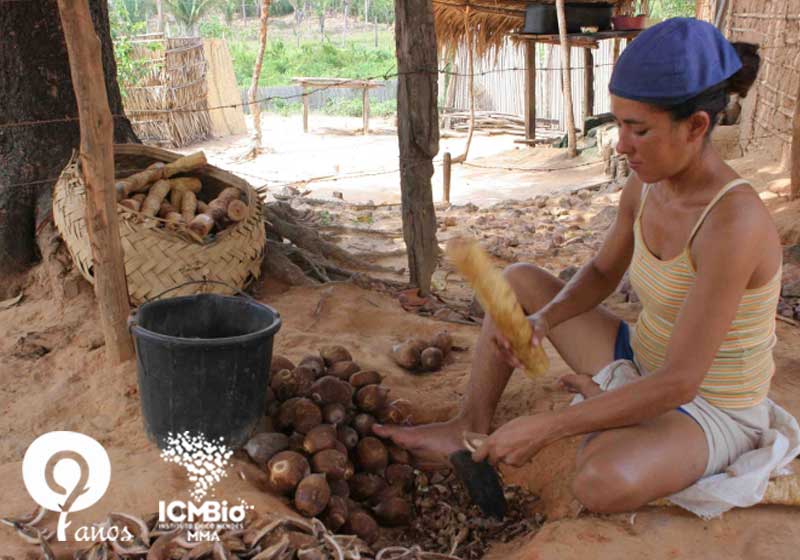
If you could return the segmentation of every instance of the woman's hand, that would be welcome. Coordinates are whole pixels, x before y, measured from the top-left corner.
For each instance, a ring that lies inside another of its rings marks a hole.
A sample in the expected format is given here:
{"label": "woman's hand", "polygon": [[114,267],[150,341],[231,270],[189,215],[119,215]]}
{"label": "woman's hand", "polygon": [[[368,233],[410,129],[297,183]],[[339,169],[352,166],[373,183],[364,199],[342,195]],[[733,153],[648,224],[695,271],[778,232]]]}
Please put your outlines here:
{"label": "woman's hand", "polygon": [[[527,317],[533,331],[531,341],[531,346],[536,347],[542,344],[545,338],[549,335],[550,327],[548,321],[540,311]],[[499,332],[494,335],[494,342],[498,351],[506,363],[515,368],[524,368],[523,364],[514,354],[510,343],[506,337]]]}
{"label": "woman's hand", "polygon": [[473,453],[472,458],[477,462],[487,459],[493,465],[503,462],[515,466],[521,466],[527,462],[544,447],[558,439],[555,417],[554,413],[542,413],[532,416],[525,416],[519,417],[503,425],[484,440],[483,444]]}

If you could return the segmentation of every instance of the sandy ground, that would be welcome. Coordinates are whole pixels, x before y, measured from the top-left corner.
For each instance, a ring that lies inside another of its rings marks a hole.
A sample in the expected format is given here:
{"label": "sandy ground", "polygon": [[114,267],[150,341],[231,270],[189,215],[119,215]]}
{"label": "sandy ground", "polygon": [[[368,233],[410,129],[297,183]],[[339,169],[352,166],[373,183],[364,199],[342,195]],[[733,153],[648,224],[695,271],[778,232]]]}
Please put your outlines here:
{"label": "sandy ground", "polygon": [[[371,118],[369,136],[361,135],[361,119],[310,114],[309,133],[303,133],[301,116],[262,115],[264,153],[254,160],[242,160],[251,145],[251,137],[245,135],[216,139],[179,150],[185,152],[204,149],[211,163],[240,174],[258,188],[264,185],[272,192],[280,192],[283,185],[310,182],[301,186],[316,198],[331,198],[334,192],[342,193],[345,201],[387,203],[400,201],[398,166],[399,151],[393,120]],[[601,163],[586,164],[596,160],[596,156],[567,161],[563,150],[540,148],[531,150],[514,143],[515,137],[507,135],[490,136],[476,131],[471,144],[469,166],[453,166],[450,200],[455,204],[473,203],[479,205],[495,203],[503,200],[578,188],[605,181]],[[434,201],[442,201],[442,156],[447,150],[455,157],[463,152],[466,135],[452,133],[452,137],[442,137],[432,180]],[[560,173],[523,171],[518,169],[561,169]],[[248,116],[248,127],[253,124]]]}
{"label": "sandy ground", "polygon": [[[101,521],[108,511],[125,511],[144,515],[156,511],[158,499],[185,498],[188,484],[180,470],[160,460],[158,450],[143,436],[134,363],[112,368],[105,366],[99,322],[90,287],[84,284],[80,295],[61,306],[52,303],[43,270],[35,269],[20,304],[0,312],[0,516],[19,515],[34,509],[21,478],[21,461],[27,447],[38,435],[51,430],[76,430],[92,436],[106,447],[112,459],[112,482],[101,502],[70,517],[75,525]],[[720,558],[795,558],[800,544],[797,509],[765,506],[729,512],[720,519],[705,522],[675,508],[647,508],[633,515],[598,516],[581,513],[569,492],[577,440],[565,440],[548,447],[523,469],[505,469],[505,480],[523,485],[541,497],[538,506],[548,521],[540,531],[494,547],[487,558],[512,559]],[[419,423],[452,417],[464,393],[478,326],[449,322],[404,311],[397,296],[344,284],[290,289],[266,277],[253,288],[257,298],[280,311],[284,323],[275,340],[276,351],[296,360],[331,342],[348,347],[362,368],[382,371],[394,395],[412,400]],[[478,206],[439,207],[440,243],[453,233],[473,232],[493,252],[499,265],[519,260],[535,261],[555,272],[586,261],[601,241],[619,195],[603,186],[583,194],[553,196],[542,204],[531,198],[539,192],[517,182],[516,200],[488,206],[511,195],[493,193],[492,177],[470,175],[475,191],[488,193],[477,198],[459,181],[459,200],[475,200]],[[293,206],[352,251],[364,254],[364,261],[402,268],[398,207],[350,208],[339,202],[322,207],[295,200]],[[522,375],[513,376],[494,421],[498,425],[518,415],[565,406],[570,396],[553,389],[554,379],[570,370],[550,345],[546,346],[552,365],[547,377],[533,381]],[[440,373],[414,376],[398,368],[387,355],[388,348],[411,332],[428,334],[448,328],[462,349]],[[285,179],[320,175],[347,150],[335,143],[339,156],[334,157],[321,147],[329,138],[299,137],[280,145],[295,155],[265,154],[258,159],[259,173],[272,173]],[[800,329],[778,322],[777,369],[770,397],[800,417]],[[227,478],[216,489],[217,498],[244,499],[261,511],[288,511],[281,500],[263,491],[263,475],[248,462],[236,460]],[[737,161],[740,170],[753,178],[769,203],[789,223],[797,223],[798,210],[767,190],[784,188],[785,175],[755,156]],[[443,262],[433,280],[450,307],[440,317],[463,312],[470,299],[469,291]],[[500,138],[477,138],[472,145],[491,163],[515,153],[542,162],[559,162],[560,152],[545,150],[522,154]],[[397,196],[388,186],[397,182],[386,175],[375,192],[344,180],[334,186],[310,184],[315,196],[325,196],[325,189],[345,191],[345,201]],[[15,558],[39,558],[36,547],[24,543],[6,525],[0,526],[0,554]],[[375,141],[388,151],[394,136],[351,137],[350,153],[361,155]],[[623,318],[634,322],[639,306],[614,293],[606,304]],[[576,186],[560,173],[550,173],[546,184],[560,188]],[[392,158],[376,161],[359,157],[351,171],[389,163]],[[235,149],[216,151],[207,144],[213,162],[224,163]],[[300,153],[303,141],[316,145],[314,158]],[[601,168],[595,176],[585,169],[587,185],[602,181]],[[56,550],[60,558],[70,558],[70,545]],[[499,180],[515,183],[498,171]],[[55,527],[55,515],[45,525]]]}

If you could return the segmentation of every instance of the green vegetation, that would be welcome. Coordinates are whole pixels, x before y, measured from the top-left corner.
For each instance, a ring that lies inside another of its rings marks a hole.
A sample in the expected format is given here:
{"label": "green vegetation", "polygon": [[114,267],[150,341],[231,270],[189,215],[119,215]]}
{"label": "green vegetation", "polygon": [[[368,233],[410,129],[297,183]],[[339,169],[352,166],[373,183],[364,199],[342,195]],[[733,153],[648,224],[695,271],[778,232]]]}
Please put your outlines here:
{"label": "green vegetation", "polygon": [[[352,78],[379,78],[396,73],[395,47],[391,24],[394,19],[394,0],[368,0],[370,24],[364,24],[364,2],[349,2],[348,33],[343,33],[342,17],[345,0],[271,0],[267,48],[259,84],[263,87],[292,85],[292,77],[305,76]],[[231,55],[238,88],[248,88],[259,47],[258,0],[163,0],[170,36],[193,31],[204,38],[226,38]],[[136,83],[144,70],[131,60],[133,47],[129,39],[136,35],[154,31],[156,4],[154,0],[109,0],[109,10],[120,84]],[[331,100],[321,111],[334,115],[361,116],[361,95],[356,99]],[[284,114],[294,114],[302,111],[302,105],[297,99],[272,102],[271,110]],[[396,108],[396,101],[371,103],[371,114],[378,116],[394,115]],[[242,19],[243,5],[247,18]],[[305,11],[296,14],[297,7]]]}
{"label": "green vegetation", "polygon": [[[357,117],[362,117],[362,102],[360,98],[358,99],[328,100],[324,107],[319,112],[329,115]],[[271,111],[284,116],[302,113],[302,103],[292,101],[276,100],[272,102],[272,107]],[[389,117],[396,114],[396,100],[389,100],[370,104],[370,115],[380,117]]]}
{"label": "green vegetation", "polygon": [[650,17],[658,19],[665,19],[675,17],[694,17],[695,13],[695,0],[655,0],[651,2],[650,13]]}
{"label": "green vegetation", "polygon": [[[394,50],[384,47],[376,49],[348,42],[345,46],[337,46],[329,42],[321,43],[303,43],[299,47],[285,43],[281,38],[268,42],[259,84],[263,86],[291,85],[291,78],[298,76],[309,76],[355,78],[375,77],[393,73],[397,70]],[[252,70],[257,55],[258,43],[254,41],[241,41],[229,40],[229,46],[237,82],[240,87],[248,87],[252,76]]]}

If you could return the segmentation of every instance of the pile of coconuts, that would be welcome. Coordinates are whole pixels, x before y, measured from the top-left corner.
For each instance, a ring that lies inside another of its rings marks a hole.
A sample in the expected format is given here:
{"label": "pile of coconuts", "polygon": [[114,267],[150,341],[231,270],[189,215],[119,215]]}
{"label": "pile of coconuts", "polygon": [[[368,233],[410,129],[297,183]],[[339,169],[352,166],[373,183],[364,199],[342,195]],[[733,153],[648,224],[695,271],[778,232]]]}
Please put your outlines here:
{"label": "pile of coconuts", "polygon": [[453,347],[452,337],[446,330],[435,334],[431,339],[411,338],[393,346],[390,353],[391,357],[397,365],[413,373],[431,372],[440,370]]}
{"label": "pile of coconuts", "polygon": [[285,357],[277,355],[272,358],[270,385],[267,396],[267,430],[252,437],[244,448],[252,460],[267,472],[271,491],[290,499],[298,512],[309,518],[318,517],[330,531],[356,535],[370,545],[379,537],[379,526],[398,527],[407,525],[413,517],[413,501],[410,496],[415,483],[415,474],[408,451],[372,434],[372,426],[376,423],[411,425],[412,421],[411,403],[404,399],[390,399],[388,388],[381,385],[382,375],[376,371],[362,371],[345,347],[327,346],[320,349],[319,355],[307,355],[296,365]]}

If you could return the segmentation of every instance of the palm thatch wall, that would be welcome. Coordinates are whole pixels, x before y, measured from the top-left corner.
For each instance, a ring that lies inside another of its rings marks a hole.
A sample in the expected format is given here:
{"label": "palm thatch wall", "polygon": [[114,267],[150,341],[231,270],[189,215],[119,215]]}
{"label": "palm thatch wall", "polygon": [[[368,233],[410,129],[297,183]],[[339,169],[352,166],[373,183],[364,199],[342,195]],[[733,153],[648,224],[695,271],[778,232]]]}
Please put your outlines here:
{"label": "palm thatch wall", "polygon": [[[479,57],[502,46],[504,39],[513,32],[523,30],[526,5],[533,2],[514,0],[432,0],[436,27],[437,41],[440,50],[452,52],[459,44],[470,43],[474,46],[475,52]],[[635,0],[569,0],[570,3],[585,3],[592,4],[599,3],[614,4],[616,14],[631,14]],[[553,4],[553,1],[543,1],[542,4]]]}
{"label": "palm thatch wall", "polygon": [[208,138],[211,130],[211,122],[208,111],[208,91],[207,76],[208,64],[205,58],[202,39],[192,37],[167,38],[156,36],[142,36],[131,41],[132,49],[130,55],[134,71],[128,74],[130,81],[122,83],[125,111],[140,139],[145,143],[175,147],[184,146]]}

